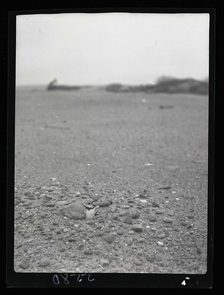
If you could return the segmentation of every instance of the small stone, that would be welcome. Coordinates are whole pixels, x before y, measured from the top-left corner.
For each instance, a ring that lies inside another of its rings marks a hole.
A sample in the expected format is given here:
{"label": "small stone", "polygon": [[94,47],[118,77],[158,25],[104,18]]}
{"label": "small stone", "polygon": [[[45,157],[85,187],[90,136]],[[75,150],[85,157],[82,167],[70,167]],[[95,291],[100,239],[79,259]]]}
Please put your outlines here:
{"label": "small stone", "polygon": [[103,234],[103,232],[101,231],[96,231],[94,235],[97,236],[102,236]]}
{"label": "small stone", "polygon": [[56,205],[60,207],[66,205],[67,203],[67,201],[58,201],[57,200]]}
{"label": "small stone", "polygon": [[116,215],[115,215],[111,218],[114,220],[119,220],[119,217]]}
{"label": "small stone", "polygon": [[184,226],[185,226],[189,223],[187,221],[183,221],[180,223]]}
{"label": "small stone", "polygon": [[45,191],[52,192],[53,190],[53,188],[51,187],[43,186],[41,189]]}
{"label": "small stone", "polygon": [[141,224],[135,224],[132,226],[132,230],[136,232],[143,232],[143,228]]}
{"label": "small stone", "polygon": [[158,219],[152,214],[150,214],[148,217],[150,222],[154,222]]}
{"label": "small stone", "polygon": [[160,235],[159,233],[157,237],[161,239],[165,238],[167,236],[163,233],[160,233]]}
{"label": "small stone", "polygon": [[159,207],[159,204],[156,202],[152,202],[152,207],[157,208],[155,207]]}
{"label": "small stone", "polygon": [[201,255],[202,254],[202,250],[198,247],[197,248],[197,254]]}
{"label": "small stone", "polygon": [[100,258],[100,265],[104,267],[108,266],[110,263],[108,259],[106,259],[102,258],[101,260]]}
{"label": "small stone", "polygon": [[107,243],[111,243],[115,240],[115,236],[111,234],[108,234],[103,237],[103,238]]}
{"label": "small stone", "polygon": [[141,193],[137,196],[140,198],[147,198],[147,195],[144,193],[145,194]]}
{"label": "small stone", "polygon": [[120,211],[119,216],[122,216],[120,217],[125,216],[129,215],[129,212],[125,210],[124,211]]}
{"label": "small stone", "polygon": [[131,217],[127,216],[126,216],[123,221],[123,222],[128,224],[132,224],[132,220]]}
{"label": "small stone", "polygon": [[154,256],[149,255],[151,256],[146,256],[146,259],[147,261],[152,263],[153,261],[154,263],[154,258],[155,260]]}
{"label": "small stone", "polygon": [[44,202],[48,202],[52,200],[52,196],[48,195],[45,195],[43,201]]}
{"label": "small stone", "polygon": [[126,204],[122,205],[121,204],[120,208],[127,209],[131,208],[130,207],[129,205],[124,205]]}
{"label": "small stone", "polygon": [[163,242],[159,241],[156,243],[160,246],[163,246]]}
{"label": "small stone", "polygon": [[48,207],[54,207],[55,206],[55,202],[48,202],[50,203],[46,203],[45,206]]}
{"label": "small stone", "polygon": [[161,255],[157,254],[156,253],[154,257],[156,261],[162,261],[163,259]]}
{"label": "small stone", "polygon": [[143,263],[141,260],[136,257],[135,257],[133,262],[138,266],[142,265]]}
{"label": "small stone", "polygon": [[140,201],[141,203],[146,204],[147,202],[147,200],[145,199],[140,199]]}
{"label": "small stone", "polygon": [[131,215],[129,216],[133,219],[136,219],[140,217],[140,214],[136,212],[136,213],[129,214]]}
{"label": "small stone", "polygon": [[121,235],[125,232],[121,229],[118,229],[117,232],[118,235]]}
{"label": "small stone", "polygon": [[128,203],[131,204],[135,203],[135,201],[130,199],[129,198]]}
{"label": "small stone", "polygon": [[174,211],[173,210],[169,210],[168,213],[169,216],[174,216]]}
{"label": "small stone", "polygon": [[190,219],[194,219],[194,216],[193,215],[189,215],[188,218]]}
{"label": "small stone", "polygon": [[29,200],[35,200],[35,196],[32,194],[31,194],[28,196]]}
{"label": "small stone", "polygon": [[98,205],[100,207],[105,207],[110,205],[112,203],[109,201],[105,201],[107,200],[103,201],[96,202],[96,207]]}
{"label": "small stone", "polygon": [[27,269],[29,267],[29,263],[28,260],[23,260],[23,261],[19,263],[19,267],[23,269]]}
{"label": "small stone", "polygon": [[41,267],[45,267],[51,264],[49,263],[51,262],[49,258],[47,257],[45,257],[41,259],[39,264],[40,264]]}
{"label": "small stone", "polygon": [[76,242],[77,241],[77,237],[73,235],[72,234],[69,238],[68,236],[68,242]]}
{"label": "small stone", "polygon": [[89,221],[88,219],[86,223],[90,225],[94,225],[95,223],[95,221],[90,219]]}
{"label": "small stone", "polygon": [[93,250],[89,249],[85,249],[87,250],[84,250],[84,254],[88,255],[92,255],[93,254]]}
{"label": "small stone", "polygon": [[173,220],[170,218],[167,217],[162,220],[166,223],[173,223]]}
{"label": "small stone", "polygon": [[165,210],[161,209],[157,209],[156,212],[156,214],[164,214],[165,212]]}
{"label": "small stone", "polygon": [[22,204],[26,207],[30,207],[32,204],[32,202],[28,200],[26,201]]}
{"label": "small stone", "polygon": [[84,243],[80,243],[77,247],[78,250],[80,250],[84,247]]}

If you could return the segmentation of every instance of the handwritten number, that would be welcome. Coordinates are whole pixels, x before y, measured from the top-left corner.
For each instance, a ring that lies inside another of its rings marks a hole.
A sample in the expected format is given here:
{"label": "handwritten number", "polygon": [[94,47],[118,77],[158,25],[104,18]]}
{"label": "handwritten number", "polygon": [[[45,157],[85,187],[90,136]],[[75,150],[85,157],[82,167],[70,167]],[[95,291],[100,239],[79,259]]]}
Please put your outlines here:
{"label": "handwritten number", "polygon": [[64,280],[64,284],[69,284],[70,283],[67,278],[68,278],[68,274],[67,275],[66,273],[62,275],[61,273],[60,275]]}
{"label": "handwritten number", "polygon": [[59,285],[60,282],[59,281],[58,275],[54,274],[56,275],[53,275],[53,281],[55,285]]}
{"label": "handwritten number", "polygon": [[88,274],[88,281],[90,281],[91,282],[95,280],[96,279],[91,278],[93,279],[90,279],[91,275],[92,274]]}
{"label": "handwritten number", "polygon": [[76,281],[78,282],[82,282],[83,280],[82,276],[83,277],[88,275],[88,281],[91,282],[95,280],[96,279],[92,278],[91,274],[71,274],[69,275],[66,273],[62,274],[59,274],[60,275],[55,274],[53,276],[53,282],[55,285],[59,285],[61,283],[59,277],[59,275],[63,279],[63,283],[66,285],[70,284],[70,281],[68,279],[69,276],[77,276],[77,277]]}

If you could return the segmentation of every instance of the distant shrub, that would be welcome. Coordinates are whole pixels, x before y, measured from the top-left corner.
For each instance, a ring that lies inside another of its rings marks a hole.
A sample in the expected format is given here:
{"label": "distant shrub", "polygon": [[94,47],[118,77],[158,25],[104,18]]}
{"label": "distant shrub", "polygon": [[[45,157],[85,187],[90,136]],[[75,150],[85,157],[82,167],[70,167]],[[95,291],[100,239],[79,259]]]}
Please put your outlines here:
{"label": "distant shrub", "polygon": [[153,89],[154,92],[177,93],[185,93],[204,94],[208,94],[208,81],[200,81],[193,79],[189,78],[185,79],[178,79],[170,77],[163,76],[157,80],[157,82],[154,88]]}
{"label": "distant shrub", "polygon": [[153,93],[183,93],[204,94],[202,95],[208,94],[208,82],[207,80],[203,81],[199,81],[194,79],[189,78],[183,79],[179,79],[168,76],[163,76],[159,78],[158,79],[155,85],[150,84],[133,86],[129,85],[123,85],[119,83],[115,83],[107,85],[105,88],[107,91],[116,92],[127,92],[134,93],[138,92]]}
{"label": "distant shrub", "polygon": [[122,84],[117,83],[113,83],[111,84],[110,84],[105,87],[106,91],[116,92],[120,92],[121,91],[123,86],[122,85]]}

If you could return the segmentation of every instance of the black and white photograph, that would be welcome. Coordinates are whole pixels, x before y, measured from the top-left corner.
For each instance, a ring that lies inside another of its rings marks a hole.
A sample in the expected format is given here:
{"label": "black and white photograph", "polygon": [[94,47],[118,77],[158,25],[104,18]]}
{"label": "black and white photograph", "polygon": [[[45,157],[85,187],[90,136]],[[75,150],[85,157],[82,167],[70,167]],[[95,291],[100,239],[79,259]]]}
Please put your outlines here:
{"label": "black and white photograph", "polygon": [[[140,13],[108,12],[104,13],[44,13],[16,15],[15,100],[14,210],[14,253],[13,264],[15,273],[84,273],[90,281],[92,273],[154,274],[206,274],[208,262],[208,179],[209,92],[209,39],[210,13]],[[56,275],[52,278],[55,284],[68,277]]]}

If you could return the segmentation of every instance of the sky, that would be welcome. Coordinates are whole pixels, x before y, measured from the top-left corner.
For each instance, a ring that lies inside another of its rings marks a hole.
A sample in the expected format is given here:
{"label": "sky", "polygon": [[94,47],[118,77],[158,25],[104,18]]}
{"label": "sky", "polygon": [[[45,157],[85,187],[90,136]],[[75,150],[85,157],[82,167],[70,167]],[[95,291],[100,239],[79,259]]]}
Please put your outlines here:
{"label": "sky", "polygon": [[209,68],[209,13],[192,14],[119,13],[68,13],[64,14],[44,14],[18,15],[16,26],[16,85],[46,85],[56,77],[58,84],[79,85],[103,85],[111,83],[134,84],[146,84],[155,83],[160,76],[169,76],[179,78],[193,78],[201,80],[208,78]]}

